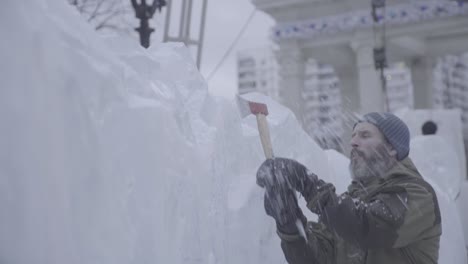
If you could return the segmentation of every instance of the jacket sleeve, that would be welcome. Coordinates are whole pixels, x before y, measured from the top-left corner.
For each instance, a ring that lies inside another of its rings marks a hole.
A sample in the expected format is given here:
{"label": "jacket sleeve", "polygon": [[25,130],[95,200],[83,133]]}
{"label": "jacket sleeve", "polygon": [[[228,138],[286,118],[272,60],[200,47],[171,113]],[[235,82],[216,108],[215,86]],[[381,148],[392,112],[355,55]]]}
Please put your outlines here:
{"label": "jacket sleeve", "polygon": [[429,238],[429,237],[434,236],[441,235],[442,231],[441,226],[441,216],[437,198],[435,191],[429,183],[420,178],[416,178],[411,181],[406,182],[404,185],[408,195],[406,203],[407,211],[404,218],[404,221],[398,230],[398,236],[393,246],[396,248],[403,247],[416,241]]}
{"label": "jacket sleeve", "polygon": [[370,249],[377,248],[393,247],[397,240],[399,231],[404,222],[408,209],[408,196],[404,187],[395,186],[386,190],[383,190],[369,201],[365,201],[351,197],[347,192],[338,198],[333,192],[335,198],[324,206],[321,211],[320,216],[321,221],[343,239],[347,242],[360,245],[361,247]]}
{"label": "jacket sleeve", "polygon": [[335,255],[335,246],[334,235],[329,231],[327,227],[322,224],[313,222],[308,222],[305,231],[307,240],[302,236],[298,234],[291,235],[282,233],[278,230],[278,234],[281,240],[281,247],[286,259],[289,264],[330,264],[334,263]]}

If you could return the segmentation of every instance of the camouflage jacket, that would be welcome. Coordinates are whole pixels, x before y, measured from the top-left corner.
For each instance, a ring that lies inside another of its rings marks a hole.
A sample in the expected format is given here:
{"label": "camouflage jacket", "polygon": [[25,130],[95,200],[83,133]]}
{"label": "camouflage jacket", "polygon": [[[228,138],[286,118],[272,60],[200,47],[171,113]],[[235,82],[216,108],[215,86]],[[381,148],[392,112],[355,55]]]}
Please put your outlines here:
{"label": "camouflage jacket", "polygon": [[420,175],[410,159],[406,158],[387,173],[385,177],[374,179],[367,183],[352,182],[347,191],[332,202],[326,205],[318,223],[312,222],[307,223],[306,230],[307,240],[297,234],[286,234],[278,233],[281,239],[281,246],[289,264],[295,264],[392,264],[434,264],[438,263],[439,242],[442,231],[441,226],[441,218],[436,195],[433,189]]}

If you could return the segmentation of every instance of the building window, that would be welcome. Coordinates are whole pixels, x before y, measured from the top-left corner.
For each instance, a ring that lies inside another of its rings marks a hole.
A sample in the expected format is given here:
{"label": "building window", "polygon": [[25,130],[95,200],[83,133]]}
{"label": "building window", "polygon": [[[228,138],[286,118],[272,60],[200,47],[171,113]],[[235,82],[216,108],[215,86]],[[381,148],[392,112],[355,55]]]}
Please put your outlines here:
{"label": "building window", "polygon": [[320,117],[319,120],[321,124],[323,124],[327,123],[331,121],[331,119],[327,117]]}
{"label": "building window", "polygon": [[255,76],[254,72],[243,72],[239,73],[239,78],[242,78],[240,79],[250,77],[255,77]]}
{"label": "building window", "polygon": [[330,107],[328,106],[320,106],[319,109],[320,112],[323,113],[328,113],[330,111]]}
{"label": "building window", "polygon": [[255,62],[253,58],[248,58],[244,59],[240,59],[239,62],[239,67],[253,67],[255,66]]}
{"label": "building window", "polygon": [[324,102],[328,100],[328,95],[323,94],[319,96],[319,100],[320,102]]}
{"label": "building window", "polygon": [[241,89],[248,88],[255,88],[256,86],[256,82],[252,81],[253,82],[244,82],[239,84],[239,86]]}

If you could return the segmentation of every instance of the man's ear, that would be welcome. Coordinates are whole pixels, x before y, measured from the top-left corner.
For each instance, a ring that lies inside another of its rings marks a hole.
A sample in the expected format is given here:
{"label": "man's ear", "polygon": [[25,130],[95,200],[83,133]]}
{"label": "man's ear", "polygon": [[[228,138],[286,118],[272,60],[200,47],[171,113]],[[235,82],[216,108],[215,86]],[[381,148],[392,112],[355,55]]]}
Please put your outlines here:
{"label": "man's ear", "polygon": [[387,143],[386,146],[387,144],[387,148],[390,155],[394,157],[397,157],[398,152],[397,154],[397,152],[391,144]]}

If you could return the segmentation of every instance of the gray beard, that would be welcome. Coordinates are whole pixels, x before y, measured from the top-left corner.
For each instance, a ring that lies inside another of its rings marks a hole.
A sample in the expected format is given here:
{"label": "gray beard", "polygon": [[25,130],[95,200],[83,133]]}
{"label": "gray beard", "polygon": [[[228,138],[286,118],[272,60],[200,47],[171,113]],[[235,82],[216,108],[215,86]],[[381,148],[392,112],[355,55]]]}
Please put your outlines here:
{"label": "gray beard", "polygon": [[394,166],[396,162],[393,157],[389,155],[384,146],[379,146],[376,151],[375,155],[373,155],[369,158],[361,156],[362,158],[357,161],[351,160],[349,167],[350,172],[352,180],[365,181],[377,177],[384,177],[387,172]]}

